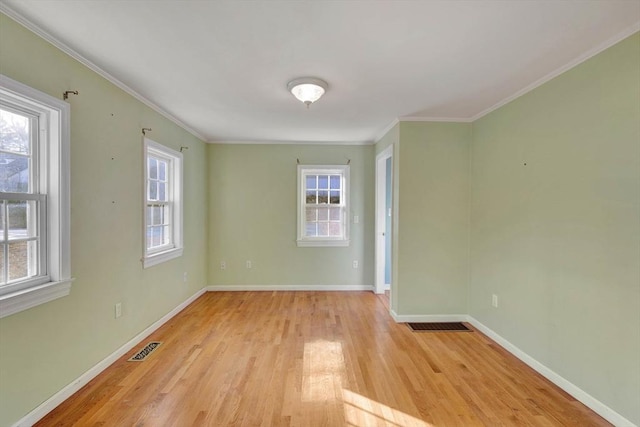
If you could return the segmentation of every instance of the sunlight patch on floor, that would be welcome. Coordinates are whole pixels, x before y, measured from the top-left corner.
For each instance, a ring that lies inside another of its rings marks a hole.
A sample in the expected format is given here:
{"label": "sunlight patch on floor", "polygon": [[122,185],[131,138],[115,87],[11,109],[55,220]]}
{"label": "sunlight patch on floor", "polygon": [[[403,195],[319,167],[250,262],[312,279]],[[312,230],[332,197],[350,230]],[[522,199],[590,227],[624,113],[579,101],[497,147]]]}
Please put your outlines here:
{"label": "sunlight patch on floor", "polygon": [[345,373],[345,365],[342,344],[339,342],[321,340],[305,343],[304,350],[302,385],[302,402],[308,402],[327,401],[340,399],[344,373]]}
{"label": "sunlight patch on floor", "polygon": [[381,426],[414,427],[436,427],[431,424],[385,405],[343,388],[341,395],[344,404],[345,420],[349,426],[358,427]]}

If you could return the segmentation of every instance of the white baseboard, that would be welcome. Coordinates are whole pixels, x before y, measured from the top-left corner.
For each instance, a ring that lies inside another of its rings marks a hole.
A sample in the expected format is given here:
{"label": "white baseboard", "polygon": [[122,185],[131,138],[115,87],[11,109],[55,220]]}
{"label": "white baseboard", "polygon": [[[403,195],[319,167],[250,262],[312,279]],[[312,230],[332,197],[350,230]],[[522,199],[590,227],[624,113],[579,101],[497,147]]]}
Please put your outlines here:
{"label": "white baseboard", "polygon": [[141,332],[113,353],[88,370],[75,380],[66,386],[14,424],[13,427],[27,427],[31,426],[40,420],[64,401],[70,397],[112,364],[151,334],[206,292],[206,289],[202,289],[179,305],[160,319]]}
{"label": "white baseboard", "polygon": [[466,316],[469,323],[481,332],[486,335],[523,362],[598,414],[617,427],[637,427],[636,425],[606,405],[541,363],[477,320],[471,316]]}
{"label": "white baseboard", "polygon": [[213,286],[209,286],[205,289],[210,292],[223,291],[374,291],[374,286],[370,285],[215,285]]}
{"label": "white baseboard", "polygon": [[401,315],[397,314],[394,310],[391,310],[390,313],[395,322],[399,323],[430,322],[463,322],[467,321],[468,315],[458,314],[424,315]]}

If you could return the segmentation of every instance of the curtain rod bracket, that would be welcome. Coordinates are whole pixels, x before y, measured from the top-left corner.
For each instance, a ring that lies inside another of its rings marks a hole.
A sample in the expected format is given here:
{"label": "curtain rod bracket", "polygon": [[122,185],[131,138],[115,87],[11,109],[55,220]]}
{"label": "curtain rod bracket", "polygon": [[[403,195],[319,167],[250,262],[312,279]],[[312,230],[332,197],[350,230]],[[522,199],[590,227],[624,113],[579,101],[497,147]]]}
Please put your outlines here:
{"label": "curtain rod bracket", "polygon": [[190,148],[186,146],[181,146],[180,148],[180,152],[183,152],[183,150],[187,150]]}
{"label": "curtain rod bracket", "polygon": [[63,100],[67,100],[70,94],[77,95],[79,94],[79,91],[75,90],[77,91],[67,91],[63,92]]}
{"label": "curtain rod bracket", "polygon": [[146,132],[150,132],[153,130],[150,128],[142,128],[142,134],[146,136]]}

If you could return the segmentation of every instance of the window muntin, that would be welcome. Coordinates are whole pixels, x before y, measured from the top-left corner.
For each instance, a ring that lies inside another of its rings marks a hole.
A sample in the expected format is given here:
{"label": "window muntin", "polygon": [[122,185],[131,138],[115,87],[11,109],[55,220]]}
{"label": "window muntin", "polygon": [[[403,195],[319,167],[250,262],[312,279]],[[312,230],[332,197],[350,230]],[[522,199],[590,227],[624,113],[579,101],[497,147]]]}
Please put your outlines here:
{"label": "window muntin", "polygon": [[298,213],[298,246],[348,246],[348,188],[349,166],[304,166],[300,165],[298,169],[299,194]]}
{"label": "window muntin", "polygon": [[145,267],[182,255],[182,206],[181,193],[182,171],[182,154],[145,138],[145,186],[144,215],[145,221],[144,244],[145,252],[143,260]]}

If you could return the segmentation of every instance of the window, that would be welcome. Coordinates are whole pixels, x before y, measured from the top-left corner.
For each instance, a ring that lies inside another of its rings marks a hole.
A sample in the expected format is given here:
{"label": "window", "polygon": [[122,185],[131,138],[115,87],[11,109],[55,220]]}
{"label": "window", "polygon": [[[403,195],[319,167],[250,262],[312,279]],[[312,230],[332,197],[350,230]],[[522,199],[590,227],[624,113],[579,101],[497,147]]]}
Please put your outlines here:
{"label": "window", "polygon": [[0,74],[0,317],[4,317],[69,294],[71,286],[70,270],[69,143],[69,104],[24,85]]}
{"label": "window", "polygon": [[348,206],[349,166],[310,166],[298,165],[298,227],[297,240],[298,246],[349,246],[348,224],[349,214]]}
{"label": "window", "polygon": [[145,186],[144,207],[145,211],[144,236],[144,253],[143,264],[145,268],[181,256],[183,251],[182,240],[182,154],[145,138],[144,143],[144,166]]}

